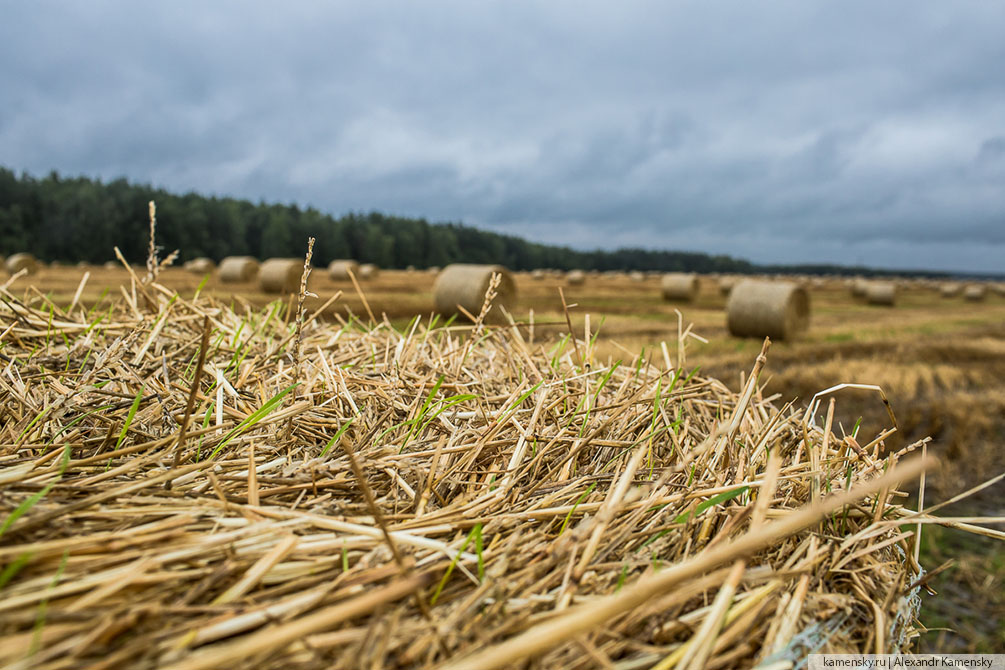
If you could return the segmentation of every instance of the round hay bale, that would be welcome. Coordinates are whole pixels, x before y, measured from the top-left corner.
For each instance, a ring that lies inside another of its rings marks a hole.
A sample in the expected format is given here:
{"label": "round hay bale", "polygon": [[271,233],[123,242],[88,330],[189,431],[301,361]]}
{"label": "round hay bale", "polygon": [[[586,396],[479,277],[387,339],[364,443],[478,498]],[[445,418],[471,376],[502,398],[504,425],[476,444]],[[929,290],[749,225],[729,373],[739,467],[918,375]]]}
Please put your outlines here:
{"label": "round hay bale", "polygon": [[581,270],[573,270],[568,272],[566,276],[566,280],[567,284],[572,285],[584,285],[586,277],[585,273]]}
{"label": "round hay bale", "polygon": [[738,282],[737,278],[733,277],[722,277],[718,283],[720,294],[727,297]]}
{"label": "round hay bale", "polygon": [[348,259],[337,259],[332,261],[328,266],[328,273],[331,279],[338,281],[350,281],[350,270],[358,279],[360,274],[359,269],[359,264],[357,261]]}
{"label": "round hay bale", "polygon": [[973,284],[966,287],[963,292],[964,299],[971,302],[980,302],[985,300],[987,292],[985,284]]}
{"label": "round hay bale", "polygon": [[302,259],[282,258],[271,258],[263,262],[259,271],[259,284],[262,290],[267,293],[289,293],[298,292],[303,271],[304,263]]}
{"label": "round hay bale", "polygon": [[22,270],[26,270],[28,274],[32,274],[38,271],[39,267],[38,261],[32,254],[23,252],[13,254],[6,259],[4,264],[8,273],[12,275]]}
{"label": "round hay bale", "polygon": [[246,256],[232,256],[224,258],[221,262],[219,270],[220,280],[226,283],[244,283],[254,281],[259,271],[259,264],[256,258]]}
{"label": "round hay bale", "polygon": [[784,340],[797,338],[808,327],[810,307],[808,293],[802,286],[787,282],[771,282],[755,280],[743,280],[733,287],[727,305],[727,326],[731,334],[738,337],[767,337]]}
{"label": "round hay bale", "polygon": [[940,293],[943,298],[952,298],[958,296],[962,290],[962,286],[957,283],[948,282],[940,285]]}
{"label": "round hay bale", "polygon": [[120,263],[116,261],[109,260],[102,264],[103,269],[108,270],[115,270],[123,268]]}
{"label": "round hay bale", "polygon": [[206,257],[200,257],[188,261],[183,265],[184,269],[194,274],[205,274],[210,273],[214,270],[216,266],[214,261]]}
{"label": "round hay bale", "polygon": [[376,264],[360,264],[357,276],[362,279],[376,279],[380,273],[379,267]]}
{"label": "round hay bale", "polygon": [[542,269],[536,269],[531,272],[531,278],[535,280],[541,280],[545,279],[546,275],[545,271]]}
{"label": "round hay bale", "polygon": [[509,271],[501,265],[450,264],[437,277],[433,288],[435,308],[439,312],[446,315],[458,313],[458,305],[476,317],[481,311],[492,274],[497,273],[501,274],[501,280],[497,290],[497,296],[493,302],[495,308],[489,313],[493,320],[500,320],[502,316],[498,306],[505,307],[509,312],[516,303],[517,292],[515,283]]}
{"label": "round hay bale", "polygon": [[699,281],[697,275],[693,273],[671,273],[663,276],[661,283],[661,288],[663,299],[669,301],[691,302],[696,298],[699,288]]}
{"label": "round hay bale", "polygon": [[858,298],[865,298],[869,284],[864,278],[857,277],[851,280],[850,291],[852,296]]}
{"label": "round hay bale", "polygon": [[639,283],[645,281],[645,276],[642,272],[638,271],[634,271],[629,274],[629,279],[633,282]]}
{"label": "round hay bale", "polygon": [[894,306],[896,301],[897,285],[893,282],[870,282],[866,288],[865,297],[867,304],[879,306]]}
{"label": "round hay bale", "polygon": [[430,267],[426,269],[429,274],[434,274],[438,275],[439,274],[441,270],[440,266],[430,266]]}

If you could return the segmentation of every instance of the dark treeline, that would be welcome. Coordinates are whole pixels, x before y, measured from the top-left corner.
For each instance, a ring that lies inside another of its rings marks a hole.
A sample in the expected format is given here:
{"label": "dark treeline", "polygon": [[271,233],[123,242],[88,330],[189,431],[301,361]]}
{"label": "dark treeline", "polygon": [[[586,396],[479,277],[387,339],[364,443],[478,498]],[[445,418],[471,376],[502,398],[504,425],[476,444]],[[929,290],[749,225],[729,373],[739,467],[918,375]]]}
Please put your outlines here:
{"label": "dark treeline", "polygon": [[874,273],[865,269],[828,266],[760,266],[726,256],[637,249],[584,251],[533,243],[520,238],[484,231],[455,223],[431,224],[425,220],[383,215],[379,213],[350,213],[337,218],[312,208],[204,196],[193,193],[181,195],[119,179],[107,183],[84,177],[65,178],[54,172],[42,179],[0,167],[0,253],[6,255],[25,250],[46,261],[99,263],[114,259],[113,247],[118,246],[128,261],[141,262],[146,258],[148,239],[148,201],[157,202],[157,242],[166,253],[178,248],[181,261],[203,256],[218,260],[230,255],[248,255],[260,258],[303,256],[308,235],[317,238],[314,255],[317,266],[336,258],[350,258],[388,268],[443,266],[452,262],[499,263],[517,271],[538,268],[616,270],[726,272]]}

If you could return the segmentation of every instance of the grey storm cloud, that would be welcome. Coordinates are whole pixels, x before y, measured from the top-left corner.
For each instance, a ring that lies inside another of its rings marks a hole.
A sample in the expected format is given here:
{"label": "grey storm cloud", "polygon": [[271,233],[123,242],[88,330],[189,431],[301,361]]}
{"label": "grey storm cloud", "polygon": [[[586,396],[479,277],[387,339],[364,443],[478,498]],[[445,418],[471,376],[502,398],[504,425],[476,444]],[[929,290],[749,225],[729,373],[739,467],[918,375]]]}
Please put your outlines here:
{"label": "grey storm cloud", "polygon": [[6,4],[0,35],[0,163],[17,170],[129,178],[175,189],[312,205],[326,211],[371,210],[454,221],[580,248],[635,246],[725,253],[761,262],[836,262],[891,267],[1002,272],[1005,264],[1005,4],[984,2],[807,2],[404,2],[346,3],[184,2],[155,4],[99,1]]}

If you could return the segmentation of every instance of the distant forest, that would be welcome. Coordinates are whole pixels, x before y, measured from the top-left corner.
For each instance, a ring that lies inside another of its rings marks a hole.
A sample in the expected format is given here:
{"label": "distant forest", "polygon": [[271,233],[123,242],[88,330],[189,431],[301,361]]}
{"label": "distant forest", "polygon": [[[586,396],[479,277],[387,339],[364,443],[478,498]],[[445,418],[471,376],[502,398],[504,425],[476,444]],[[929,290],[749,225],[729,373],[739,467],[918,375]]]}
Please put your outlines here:
{"label": "distant forest", "polygon": [[54,172],[41,179],[0,167],[0,255],[26,251],[45,261],[100,263],[114,259],[113,247],[117,245],[129,262],[145,261],[148,242],[148,201],[157,202],[157,242],[164,255],[178,248],[181,261],[203,256],[218,260],[234,254],[260,257],[302,257],[309,235],[317,238],[314,254],[315,264],[321,266],[336,258],[350,258],[388,268],[443,266],[452,262],[498,263],[517,271],[537,268],[659,271],[825,273],[876,273],[865,269],[823,265],[801,266],[761,266],[726,256],[682,252],[635,249],[584,251],[535,243],[454,223],[430,223],[425,220],[385,215],[377,212],[345,214],[337,217],[309,208],[187,193],[182,195],[120,179],[106,183],[85,177],[64,177]]}

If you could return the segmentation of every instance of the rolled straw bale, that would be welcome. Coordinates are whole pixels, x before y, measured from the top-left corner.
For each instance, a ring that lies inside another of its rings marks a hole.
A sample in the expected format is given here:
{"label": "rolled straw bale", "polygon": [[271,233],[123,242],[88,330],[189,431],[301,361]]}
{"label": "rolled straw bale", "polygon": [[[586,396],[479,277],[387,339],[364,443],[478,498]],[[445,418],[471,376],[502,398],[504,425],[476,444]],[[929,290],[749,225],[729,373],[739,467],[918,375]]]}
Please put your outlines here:
{"label": "rolled straw bale", "polygon": [[865,295],[866,302],[871,305],[884,306],[895,306],[897,289],[895,282],[882,282],[874,281],[867,284]]}
{"label": "rolled straw bale", "polygon": [[697,275],[693,273],[671,273],[663,276],[661,283],[661,287],[662,295],[664,300],[673,301],[692,302],[696,297],[699,289],[699,281]]}
{"label": "rolled straw bale", "polygon": [[348,259],[337,259],[332,261],[328,266],[328,273],[331,279],[338,281],[350,281],[350,271],[359,279],[359,264],[357,261]]}
{"label": "rolled straw bale", "polygon": [[537,280],[543,280],[545,277],[545,271],[541,269],[534,269],[531,274],[532,279]]}
{"label": "rolled straw bale", "polygon": [[732,335],[742,337],[770,337],[774,339],[793,339],[808,328],[810,306],[808,293],[802,286],[788,282],[772,282],[757,280],[742,280],[732,290],[727,305],[727,326]]}
{"label": "rolled straw bale", "polygon": [[219,274],[221,282],[234,283],[253,282],[259,271],[259,264],[256,258],[245,256],[232,256],[224,258],[221,262],[219,270]]}
{"label": "rolled straw bale", "polygon": [[433,290],[436,310],[443,314],[453,314],[459,311],[458,305],[476,317],[480,313],[493,273],[500,273],[501,279],[493,305],[497,307],[491,311],[495,318],[501,316],[498,306],[511,310],[516,301],[517,293],[514,281],[509,271],[500,265],[451,264],[446,267],[436,279]]}
{"label": "rolled straw bale", "polygon": [[429,266],[431,267],[427,268],[427,273],[432,274],[438,275],[441,271],[441,267],[439,266]]}
{"label": "rolled straw bale", "polygon": [[973,284],[966,287],[963,292],[963,296],[966,301],[977,302],[984,301],[987,293],[986,286],[983,284]]}
{"label": "rolled straw bale", "polygon": [[571,270],[566,276],[566,280],[567,284],[572,285],[584,285],[586,277],[584,272],[581,270]]}
{"label": "rolled straw bale", "polygon": [[120,263],[116,261],[109,260],[103,263],[102,267],[106,270],[114,270],[119,269],[122,267]]}
{"label": "rolled straw bale", "polygon": [[195,274],[204,274],[212,272],[216,268],[214,261],[205,257],[200,257],[188,261],[184,265],[184,269]]}
{"label": "rolled straw bale", "polygon": [[378,277],[380,273],[378,266],[374,264],[367,263],[359,266],[358,277],[364,279],[374,279]]}
{"label": "rolled straw bale", "polygon": [[5,267],[8,273],[12,275],[22,270],[26,270],[28,274],[32,274],[39,270],[39,264],[36,258],[32,254],[23,252],[13,254],[5,260]]}
{"label": "rolled straw bale", "polygon": [[721,277],[718,284],[720,293],[727,297],[738,282],[737,278],[733,277]]}
{"label": "rolled straw bale", "polygon": [[298,292],[303,271],[304,263],[302,259],[288,258],[271,258],[263,262],[259,271],[259,283],[262,290],[268,293],[287,293]]}
{"label": "rolled straw bale", "polygon": [[634,271],[629,274],[629,279],[633,282],[642,282],[645,280],[645,276],[642,272]]}
{"label": "rolled straw bale", "polygon": [[851,280],[850,290],[852,297],[864,298],[866,295],[869,283],[863,278],[857,277]]}
{"label": "rolled straw bale", "polygon": [[960,284],[951,282],[941,284],[940,289],[940,293],[943,298],[950,298],[958,296],[962,290],[962,286]]}

